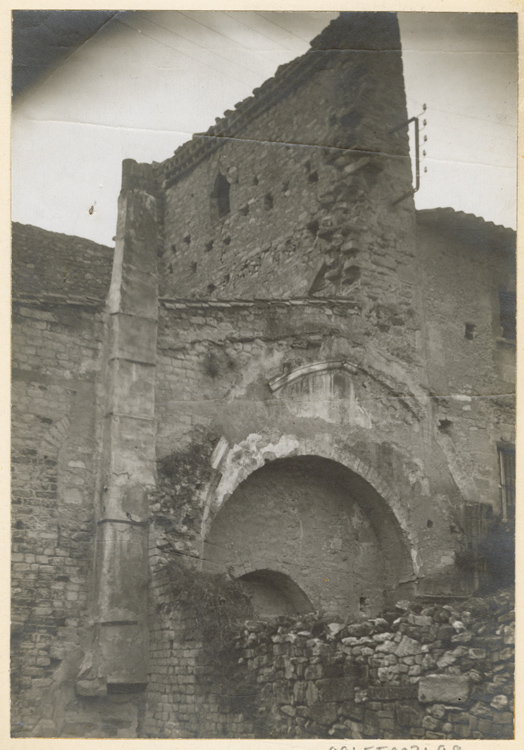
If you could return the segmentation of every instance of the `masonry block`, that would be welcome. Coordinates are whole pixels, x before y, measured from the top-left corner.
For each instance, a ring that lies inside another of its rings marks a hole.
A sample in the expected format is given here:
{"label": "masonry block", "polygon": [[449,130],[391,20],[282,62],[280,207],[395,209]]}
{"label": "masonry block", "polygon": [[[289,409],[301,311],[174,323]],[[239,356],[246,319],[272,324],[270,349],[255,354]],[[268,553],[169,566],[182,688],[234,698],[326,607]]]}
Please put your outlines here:
{"label": "masonry block", "polygon": [[420,701],[424,703],[447,703],[458,704],[463,703],[467,700],[469,693],[469,682],[467,677],[462,675],[447,675],[433,674],[421,678],[418,684],[418,696]]}

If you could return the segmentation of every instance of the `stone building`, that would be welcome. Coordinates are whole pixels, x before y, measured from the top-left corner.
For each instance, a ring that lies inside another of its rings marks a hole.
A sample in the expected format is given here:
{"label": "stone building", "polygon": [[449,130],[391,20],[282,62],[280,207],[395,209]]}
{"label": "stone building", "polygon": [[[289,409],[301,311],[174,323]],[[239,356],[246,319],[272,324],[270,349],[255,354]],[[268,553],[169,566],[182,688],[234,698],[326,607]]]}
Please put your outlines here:
{"label": "stone building", "polygon": [[[13,227],[13,734],[19,736],[254,736],[253,721],[240,711],[225,711],[214,694],[199,689],[199,632],[188,638],[183,608],[169,607],[169,562],[175,560],[199,574],[218,573],[243,582],[258,616],[304,616],[322,609],[329,622],[371,622],[401,599],[435,602],[471,596],[495,574],[484,553],[492,538],[509,539],[514,509],[515,232],[448,208],[415,212],[398,26],[394,14],[347,13],[330,24],[305,55],[277,70],[276,76],[160,165],[124,161],[115,249],[20,224]],[[416,714],[444,701],[420,693],[420,679],[445,678],[448,703],[478,704],[457,664],[432,662],[399,682],[392,727],[377,725],[382,736],[431,736],[437,726]],[[321,698],[304,681],[304,694],[285,703],[283,736],[336,736],[337,710],[328,727],[318,718],[355,686],[347,676],[335,699]],[[465,736],[508,736],[510,691],[506,685],[488,726],[480,729],[474,711]],[[347,718],[346,736],[375,736],[373,722]],[[500,672],[484,654],[479,681]],[[455,724],[429,716],[449,727],[436,736],[455,736]],[[402,724],[397,711],[412,711],[415,718]],[[372,682],[376,664],[360,678]],[[424,657],[415,648],[401,658]],[[498,626],[509,628],[506,609]],[[500,584],[512,579],[502,570]]]}

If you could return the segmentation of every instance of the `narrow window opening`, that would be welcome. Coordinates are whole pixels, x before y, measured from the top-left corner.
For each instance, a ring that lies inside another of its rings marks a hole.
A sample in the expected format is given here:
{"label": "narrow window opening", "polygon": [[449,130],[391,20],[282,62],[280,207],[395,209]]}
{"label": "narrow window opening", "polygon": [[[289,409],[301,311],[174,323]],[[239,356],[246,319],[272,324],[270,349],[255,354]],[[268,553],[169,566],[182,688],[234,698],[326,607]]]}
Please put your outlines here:
{"label": "narrow window opening", "polygon": [[210,241],[206,243],[205,248],[206,252],[210,252],[212,250],[214,242],[215,241],[211,240]]}
{"label": "narrow window opening", "polygon": [[191,265],[191,269],[193,273],[196,273],[197,269],[197,262],[193,262]]}
{"label": "narrow window opening", "polygon": [[453,424],[451,420],[447,419],[441,419],[438,423],[438,427],[439,431],[444,433],[445,434],[450,434],[451,429],[452,425]]}
{"label": "narrow window opening", "polygon": [[220,172],[219,172],[216,178],[212,195],[212,203],[217,217],[222,218],[230,213],[230,184],[226,177]]}

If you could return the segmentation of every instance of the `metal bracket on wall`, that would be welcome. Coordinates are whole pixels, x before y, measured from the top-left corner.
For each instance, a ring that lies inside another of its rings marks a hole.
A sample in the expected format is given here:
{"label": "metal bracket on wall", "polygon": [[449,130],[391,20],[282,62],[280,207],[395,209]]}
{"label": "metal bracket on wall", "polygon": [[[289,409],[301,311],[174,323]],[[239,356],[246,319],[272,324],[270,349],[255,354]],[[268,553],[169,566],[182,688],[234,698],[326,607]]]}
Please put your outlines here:
{"label": "metal bracket on wall", "polygon": [[409,128],[411,123],[415,123],[415,187],[410,191],[406,193],[392,203],[396,205],[418,191],[420,187],[420,160],[419,137],[419,118],[415,116],[397,126],[389,132],[390,135],[405,127]]}

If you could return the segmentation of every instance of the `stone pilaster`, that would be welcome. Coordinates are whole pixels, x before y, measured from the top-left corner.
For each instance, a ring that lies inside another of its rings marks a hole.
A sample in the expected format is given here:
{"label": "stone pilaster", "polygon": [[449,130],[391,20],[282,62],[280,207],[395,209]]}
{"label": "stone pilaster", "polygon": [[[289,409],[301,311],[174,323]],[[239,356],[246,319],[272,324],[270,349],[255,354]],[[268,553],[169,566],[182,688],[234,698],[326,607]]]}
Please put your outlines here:
{"label": "stone pilaster", "polygon": [[143,685],[147,680],[147,667],[148,495],[155,482],[155,437],[156,429],[154,409],[157,320],[157,237],[156,204],[150,166],[126,160],[123,165],[122,191],[119,198],[116,246],[112,280],[108,298],[106,393],[96,563],[96,636],[99,685]]}

